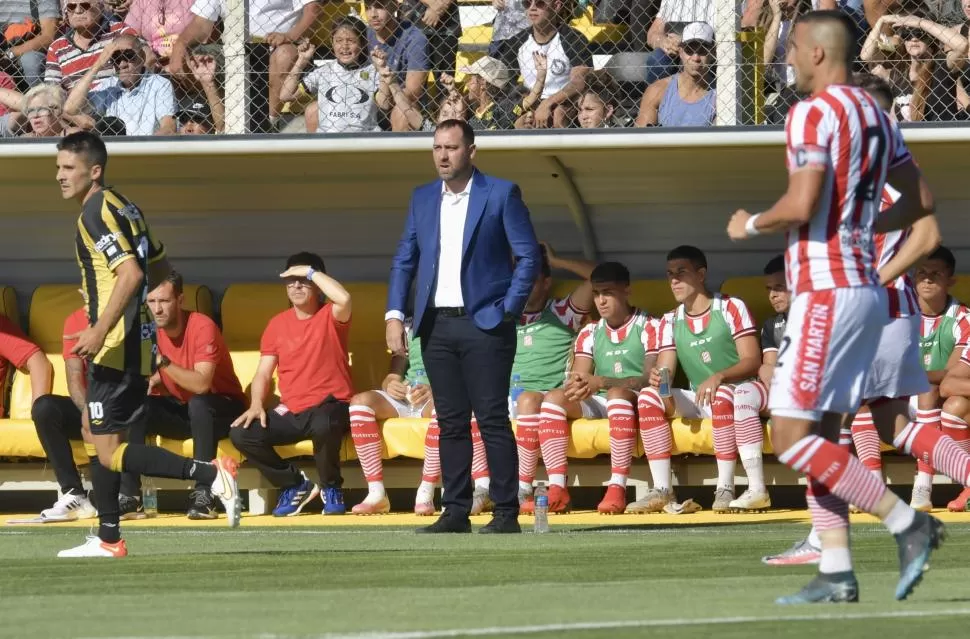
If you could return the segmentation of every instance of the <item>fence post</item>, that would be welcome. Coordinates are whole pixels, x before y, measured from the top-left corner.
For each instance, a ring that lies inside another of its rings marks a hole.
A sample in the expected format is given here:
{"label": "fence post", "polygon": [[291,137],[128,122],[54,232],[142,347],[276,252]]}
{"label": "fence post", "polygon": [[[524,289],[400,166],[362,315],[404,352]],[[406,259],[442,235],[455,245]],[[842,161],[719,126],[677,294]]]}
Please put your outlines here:
{"label": "fence post", "polygon": [[715,0],[715,22],[714,26],[716,46],[716,125],[721,126],[732,126],[739,123],[739,108],[738,91],[742,70],[742,59],[737,34],[740,29],[741,0]]}
{"label": "fence post", "polygon": [[222,35],[225,69],[224,103],[225,107],[225,133],[230,134],[242,134],[247,132],[246,104],[249,84],[247,70],[247,60],[245,44],[248,38],[248,10],[246,0],[225,0],[226,11]]}

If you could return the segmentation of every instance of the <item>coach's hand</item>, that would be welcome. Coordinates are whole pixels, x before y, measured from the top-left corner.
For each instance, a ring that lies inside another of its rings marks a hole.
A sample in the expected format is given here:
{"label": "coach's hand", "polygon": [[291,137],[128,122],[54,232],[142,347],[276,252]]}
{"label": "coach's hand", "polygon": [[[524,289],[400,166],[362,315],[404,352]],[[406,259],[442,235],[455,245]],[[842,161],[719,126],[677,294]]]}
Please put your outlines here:
{"label": "coach's hand", "polygon": [[85,359],[91,359],[100,352],[104,344],[106,336],[102,331],[95,326],[90,326],[81,331],[70,335],[63,335],[64,341],[77,341],[71,352]]}
{"label": "coach's hand", "polygon": [[266,420],[266,411],[260,406],[252,406],[232,423],[231,427],[235,428],[236,427],[249,428],[253,421],[257,420],[264,429],[267,425]]}
{"label": "coach's hand", "polygon": [[391,319],[386,322],[386,344],[392,355],[407,356],[407,348],[405,338],[405,332],[403,322],[396,319]]}

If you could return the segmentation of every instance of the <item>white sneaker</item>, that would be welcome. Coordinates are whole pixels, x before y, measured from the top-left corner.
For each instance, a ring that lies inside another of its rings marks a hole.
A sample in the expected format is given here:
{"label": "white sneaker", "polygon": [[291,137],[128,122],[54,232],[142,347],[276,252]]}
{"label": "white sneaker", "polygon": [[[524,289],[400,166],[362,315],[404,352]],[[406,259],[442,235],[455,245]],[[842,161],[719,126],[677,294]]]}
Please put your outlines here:
{"label": "white sneaker", "polygon": [[770,497],[767,492],[757,492],[750,490],[745,490],[741,496],[731,501],[728,506],[729,510],[746,511],[750,511],[767,510],[771,505]]}
{"label": "white sneaker", "polygon": [[241,512],[241,501],[239,493],[237,480],[238,462],[230,457],[220,457],[212,462],[216,469],[217,475],[211,487],[211,493],[220,499],[225,509],[229,526],[233,528],[240,526]]}
{"label": "white sneaker", "polygon": [[78,495],[69,491],[60,496],[53,506],[41,512],[40,518],[46,522],[62,522],[93,518],[97,516],[97,511],[85,494]]}
{"label": "white sneaker", "polygon": [[103,542],[98,536],[88,536],[85,543],[79,546],[58,552],[58,558],[84,558],[88,557],[111,558],[119,558],[127,556],[127,549],[124,539],[120,540],[116,543],[110,544]]}
{"label": "white sneaker", "polygon": [[931,499],[931,489],[921,486],[914,486],[911,498],[910,507],[917,511],[926,512],[931,512],[933,507]]}

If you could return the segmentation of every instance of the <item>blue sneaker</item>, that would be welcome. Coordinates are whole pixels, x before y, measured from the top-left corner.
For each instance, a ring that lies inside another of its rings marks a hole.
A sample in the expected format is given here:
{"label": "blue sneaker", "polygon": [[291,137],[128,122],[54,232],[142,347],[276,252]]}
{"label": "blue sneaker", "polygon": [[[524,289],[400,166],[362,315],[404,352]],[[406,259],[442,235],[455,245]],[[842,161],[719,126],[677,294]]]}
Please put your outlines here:
{"label": "blue sneaker", "polygon": [[781,605],[792,605],[812,603],[853,603],[858,602],[858,585],[855,575],[851,570],[846,572],[827,574],[820,573],[801,590],[793,595],[778,598],[775,603]]}
{"label": "blue sneaker", "polygon": [[294,516],[300,514],[305,505],[320,495],[320,488],[304,476],[304,480],[299,484],[284,489],[281,493],[276,507],[273,511],[273,515],[278,517]]}
{"label": "blue sneaker", "polygon": [[923,512],[917,511],[914,521],[908,529],[902,533],[895,535],[898,546],[898,553],[900,564],[900,578],[895,593],[895,599],[900,600],[906,599],[920,582],[927,567],[930,554],[941,545],[946,536],[943,522]]}
{"label": "blue sneaker", "polygon": [[324,489],[324,495],[323,500],[324,502],[323,515],[342,515],[346,513],[346,507],[344,503],[343,493],[340,488],[335,488],[329,487]]}

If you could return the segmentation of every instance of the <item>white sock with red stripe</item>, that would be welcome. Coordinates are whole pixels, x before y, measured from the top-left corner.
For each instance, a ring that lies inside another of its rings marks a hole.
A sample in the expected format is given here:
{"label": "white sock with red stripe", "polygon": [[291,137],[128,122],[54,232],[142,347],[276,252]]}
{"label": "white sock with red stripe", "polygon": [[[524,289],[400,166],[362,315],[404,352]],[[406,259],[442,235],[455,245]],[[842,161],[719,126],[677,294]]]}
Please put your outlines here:
{"label": "white sock with red stripe", "polygon": [[565,479],[567,471],[567,456],[569,439],[567,418],[565,409],[553,403],[543,402],[541,406],[539,420],[539,443],[550,484],[565,487]]}
{"label": "white sock with red stripe", "polygon": [[373,408],[362,405],[350,405],[349,410],[352,441],[365,478],[368,483],[368,493],[367,500],[381,499],[386,495],[382,479],[382,445],[378,426]]}
{"label": "white sock with red stripe", "polygon": [[[806,496],[809,510],[812,517],[813,527],[817,538],[819,533],[832,530],[847,529],[849,525],[849,511],[848,504],[843,500],[832,494],[827,487],[810,479]],[[822,548],[819,572],[828,574],[852,571],[851,555],[848,548]]]}
{"label": "white sock with red stripe", "polygon": [[721,386],[716,391],[712,406],[714,448],[717,461],[718,475],[717,489],[729,489],[733,491],[736,462],[738,455],[734,419],[734,405],[733,390],[728,386]]}
{"label": "white sock with red stripe", "polygon": [[641,440],[647,457],[653,481],[653,488],[660,490],[669,490],[671,486],[671,471],[672,433],[670,424],[666,418],[663,401],[656,389],[649,387],[641,391],[638,398],[638,417]]}
{"label": "white sock with red stripe", "polygon": [[636,416],[632,404],[628,401],[620,399],[615,399],[607,401],[607,413],[609,424],[612,477],[609,483],[625,486],[631,467],[636,444]]}
{"label": "white sock with red stripe", "polygon": [[486,451],[482,436],[478,426],[477,420],[473,417],[470,422],[471,428],[471,435],[473,448],[472,465],[472,476],[474,483],[476,489],[488,490],[490,482]]}
{"label": "white sock with red stripe", "polygon": [[766,492],[763,465],[763,452],[764,432],[759,412],[764,408],[767,392],[760,381],[742,383],[735,387],[733,396],[734,404],[734,423],[737,448],[748,479],[748,489],[756,492]]}
{"label": "white sock with red stripe", "polygon": [[430,484],[433,487],[440,479],[441,475],[439,445],[440,430],[436,414],[433,413],[426,433],[424,450],[425,454],[422,470],[422,483]]}
{"label": "white sock with red stripe", "polygon": [[965,487],[970,486],[970,454],[965,451],[951,438],[940,431],[927,425],[912,422],[894,439],[894,446],[899,450],[912,455]]}
{"label": "white sock with red stripe", "polygon": [[532,492],[532,484],[535,478],[538,463],[540,447],[539,442],[539,431],[540,415],[519,415],[516,420],[516,439],[519,467],[519,490],[526,492]]}
{"label": "white sock with red stripe", "polygon": [[856,414],[851,425],[850,433],[857,457],[872,472],[880,477],[882,472],[881,455],[881,441],[871,413],[866,411]]}
{"label": "white sock with red stripe", "polygon": [[966,421],[957,415],[941,411],[941,422],[942,432],[950,437],[964,451],[970,452],[970,430]]}

